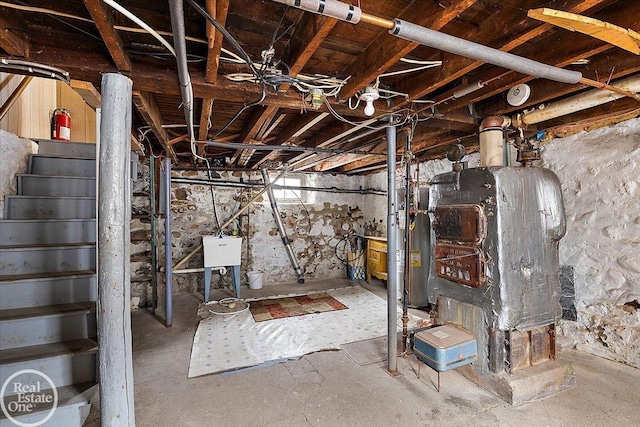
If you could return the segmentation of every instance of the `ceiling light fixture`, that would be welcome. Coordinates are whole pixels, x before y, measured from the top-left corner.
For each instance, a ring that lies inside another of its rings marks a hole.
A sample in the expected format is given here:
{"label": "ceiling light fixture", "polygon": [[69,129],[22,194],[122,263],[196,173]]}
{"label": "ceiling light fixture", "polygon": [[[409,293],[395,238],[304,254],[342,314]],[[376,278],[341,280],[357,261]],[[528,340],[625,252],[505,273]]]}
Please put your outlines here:
{"label": "ceiling light fixture", "polygon": [[378,89],[372,86],[367,86],[364,90],[359,96],[359,100],[367,102],[363,113],[367,116],[371,116],[374,114],[375,110],[373,103],[376,100],[380,97]]}

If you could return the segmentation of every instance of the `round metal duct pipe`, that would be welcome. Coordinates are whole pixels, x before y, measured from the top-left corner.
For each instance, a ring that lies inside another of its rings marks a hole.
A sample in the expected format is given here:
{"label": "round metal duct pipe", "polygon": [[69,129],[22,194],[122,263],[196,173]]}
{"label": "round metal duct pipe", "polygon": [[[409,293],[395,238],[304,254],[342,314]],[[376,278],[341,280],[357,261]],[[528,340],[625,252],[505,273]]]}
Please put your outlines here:
{"label": "round metal duct pipe", "polygon": [[511,119],[504,116],[491,116],[486,118],[481,122],[479,130],[480,162],[480,167],[501,166],[506,166],[505,157],[505,152],[504,135],[503,130],[511,124]]}

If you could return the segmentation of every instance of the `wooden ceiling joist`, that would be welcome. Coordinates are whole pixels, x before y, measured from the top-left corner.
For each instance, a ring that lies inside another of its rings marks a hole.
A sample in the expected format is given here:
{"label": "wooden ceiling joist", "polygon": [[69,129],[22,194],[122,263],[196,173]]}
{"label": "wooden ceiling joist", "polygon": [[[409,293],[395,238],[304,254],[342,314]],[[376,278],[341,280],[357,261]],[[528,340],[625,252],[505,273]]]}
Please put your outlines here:
{"label": "wooden ceiling joist", "polygon": [[172,162],[177,162],[177,156],[172,146],[168,144],[169,140],[168,132],[162,127],[163,123],[158,106],[152,94],[135,90],[132,92],[133,100],[135,106],[150,128],[153,133],[159,141],[164,149],[167,157],[171,158]]}
{"label": "wooden ceiling joist", "polygon": [[[600,54],[611,49],[611,45],[587,37],[577,38],[562,38],[548,37],[535,45],[535,54],[529,55],[530,59],[559,67],[565,67],[578,60]],[[474,75],[481,81],[490,81],[499,76],[500,78],[483,88],[465,97],[449,102],[445,105],[440,106],[443,113],[450,111],[466,108],[469,104],[476,103],[495,95],[505,92],[510,88],[518,84],[527,82],[536,78],[531,76],[525,76],[519,73],[509,71],[505,74],[504,69],[496,67],[489,67]],[[609,20],[633,27],[640,27],[640,14],[629,14],[626,10],[613,8],[596,15],[600,19]],[[621,51],[622,54],[630,55],[632,54]],[[581,86],[577,85],[575,90],[579,90]]]}
{"label": "wooden ceiling joist", "polygon": [[[264,107],[258,106],[253,109],[251,114],[245,123],[240,134],[239,142],[244,143],[258,142],[261,140],[258,137],[259,132],[271,121],[278,110],[276,107]],[[238,166],[245,167],[256,150],[244,149],[236,152],[232,158],[232,163],[236,158],[238,161]]]}
{"label": "wooden ceiling joist", "polygon": [[[276,145],[283,145],[295,139],[327,117],[329,116],[329,113],[315,113],[307,112],[307,113],[290,122],[288,125],[277,134],[273,143]],[[268,160],[272,159],[277,155],[274,153],[265,152],[254,158],[255,162],[254,167],[256,167]]]}
{"label": "wooden ceiling joist", "polygon": [[[388,69],[416,48],[420,44],[395,37],[383,30],[369,45],[343,72],[344,76],[353,76],[340,91],[340,97],[345,100],[354,95],[361,89],[375,80],[376,76]],[[440,29],[453,20],[461,13],[474,4],[478,0],[451,0],[444,6],[439,2],[426,2],[414,1],[401,13],[400,18],[407,21],[436,30]]]}
{"label": "wooden ceiling joist", "polygon": [[[217,78],[222,45],[223,41],[223,37],[221,33],[215,29],[213,25],[207,21],[206,25],[206,29],[208,44],[208,48],[205,75],[205,81],[209,83],[215,83]],[[224,27],[226,23],[230,0],[206,0],[206,11]]]}
{"label": "wooden ceiling joist", "polygon": [[[295,77],[302,71],[304,67],[311,58],[334,27],[338,21],[335,19],[308,13],[303,15],[301,22],[297,25],[290,39],[289,47],[290,55],[289,59],[290,63],[290,75]],[[291,85],[285,84],[280,86],[279,91],[286,92]]]}
{"label": "wooden ceiling joist", "polygon": [[16,31],[15,28],[25,25],[21,16],[15,11],[0,7],[0,48],[11,55],[21,57],[27,56],[28,47],[28,43],[23,34]]}
{"label": "wooden ceiling joist", "polygon": [[203,98],[199,124],[198,139],[200,141],[205,141],[207,138],[208,129],[210,128],[210,123],[211,115],[213,107],[214,100],[211,98]]}
{"label": "wooden ceiling joist", "polygon": [[[530,98],[522,105],[517,107],[508,104],[505,97],[500,94],[484,100],[476,104],[476,112],[482,117],[497,114],[505,114],[530,108],[541,104],[555,98],[572,94],[581,90],[586,86],[572,85],[538,79],[535,79],[527,82],[531,90]],[[610,78],[614,81],[618,79],[640,71],[640,61],[631,55],[620,56],[615,54],[612,49],[600,55],[596,55],[583,71],[591,75],[606,76],[607,80]],[[461,109],[456,112],[465,111]]]}
{"label": "wooden ceiling joist", "polygon": [[84,0],[84,3],[91,16],[98,31],[118,70],[123,71],[131,71],[131,62],[128,53],[125,51],[122,40],[117,32],[114,28],[114,21],[110,10],[102,0]]}
{"label": "wooden ceiling joist", "polygon": [[[541,24],[533,20],[519,24],[526,29],[505,42],[501,42],[515,22],[522,21],[522,16],[526,17],[526,13],[518,9],[506,8],[484,21],[475,33],[468,36],[475,42],[498,49],[502,51],[509,52],[519,47],[553,28],[550,24]],[[485,63],[484,62],[445,53],[445,59],[441,68],[413,74],[408,76],[396,89],[401,92],[408,93],[411,100],[419,99],[456,80],[476,69]],[[574,13],[580,13],[598,6],[607,0],[572,0],[566,7]]]}

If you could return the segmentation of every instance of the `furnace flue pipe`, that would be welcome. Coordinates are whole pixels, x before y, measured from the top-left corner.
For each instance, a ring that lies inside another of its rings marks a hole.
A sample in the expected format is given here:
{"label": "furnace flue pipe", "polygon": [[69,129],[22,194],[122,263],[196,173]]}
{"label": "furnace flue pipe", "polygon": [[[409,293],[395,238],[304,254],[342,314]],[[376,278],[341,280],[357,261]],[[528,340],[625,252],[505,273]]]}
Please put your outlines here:
{"label": "furnace flue pipe", "polygon": [[102,425],[106,427],[135,427],[134,396],[134,382],[132,364],[131,324],[130,307],[130,228],[131,208],[130,141],[132,92],[132,80],[122,75],[109,73],[102,77],[102,86],[98,189],[98,334],[100,341],[98,362],[100,375],[100,413]]}

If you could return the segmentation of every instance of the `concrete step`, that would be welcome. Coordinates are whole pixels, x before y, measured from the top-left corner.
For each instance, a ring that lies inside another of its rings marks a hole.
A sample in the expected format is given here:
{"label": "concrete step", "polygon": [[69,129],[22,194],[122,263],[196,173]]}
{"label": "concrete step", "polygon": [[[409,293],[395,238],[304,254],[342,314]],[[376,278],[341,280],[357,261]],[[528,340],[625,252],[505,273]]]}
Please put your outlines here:
{"label": "concrete step", "polygon": [[96,177],[96,162],[95,158],[68,157],[60,156],[36,154],[29,154],[28,173],[32,174],[54,176]]}
{"label": "concrete step", "polygon": [[[58,395],[58,406],[47,421],[42,423],[49,414],[52,406],[38,405],[31,411],[21,411],[10,414],[14,420],[22,424],[17,424],[6,417],[6,415],[0,410],[0,427],[14,427],[17,425],[42,425],[48,427],[81,427],[89,414],[91,397],[97,392],[98,384],[91,382],[89,383],[83,383],[65,387],[61,387],[57,389]],[[16,400],[16,396],[5,397],[5,407],[8,408],[11,401]]]}
{"label": "concrete step", "polygon": [[19,174],[17,177],[17,195],[39,196],[60,197],[96,197],[96,179],[93,177],[52,176],[27,174]]}
{"label": "concrete step", "polygon": [[34,141],[39,144],[38,154],[71,157],[92,158],[96,158],[96,144],[92,143],[76,142],[64,142],[52,140],[41,140],[39,139]]}
{"label": "concrete step", "polygon": [[0,220],[0,246],[7,246],[12,245],[17,246],[24,245],[47,244],[86,243],[96,243],[96,219],[66,219],[26,220],[22,219],[20,220]]}
{"label": "concrete step", "polygon": [[52,245],[0,246],[0,272],[1,276],[71,271],[88,270],[95,270],[96,264],[96,244],[79,244]]}
{"label": "concrete step", "polygon": [[67,304],[4,310],[0,310],[0,350],[4,350],[83,339],[96,337],[96,320],[95,303],[91,302]]}
{"label": "concrete step", "polygon": [[96,203],[95,198],[89,197],[54,197],[32,196],[5,196],[5,219],[81,219],[96,218]]}
{"label": "concrete step", "polygon": [[[95,382],[97,370],[96,361],[98,346],[97,341],[90,339],[75,340],[0,351],[0,383],[4,384],[11,376],[23,370],[30,369],[43,373],[49,377],[57,388],[72,385],[78,383]],[[36,385],[44,379],[36,373],[19,374],[21,385]],[[5,390],[5,396],[16,394],[15,390]]]}
{"label": "concrete step", "polygon": [[18,275],[0,276],[0,310],[63,304],[88,302],[97,300],[97,278],[94,271],[74,271],[72,272],[50,273],[51,272],[28,275],[22,274]]}

